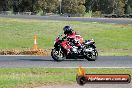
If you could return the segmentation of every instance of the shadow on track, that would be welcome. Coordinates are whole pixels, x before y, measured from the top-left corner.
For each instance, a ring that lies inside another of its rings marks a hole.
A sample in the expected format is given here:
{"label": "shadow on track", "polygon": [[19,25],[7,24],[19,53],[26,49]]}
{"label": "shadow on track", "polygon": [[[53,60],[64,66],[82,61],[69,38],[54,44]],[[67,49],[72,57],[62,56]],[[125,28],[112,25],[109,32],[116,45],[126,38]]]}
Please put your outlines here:
{"label": "shadow on track", "polygon": [[53,61],[55,60],[50,60],[38,59],[20,59],[18,60],[29,61]]}
{"label": "shadow on track", "polygon": [[[58,62],[51,59],[20,59],[18,60],[29,61],[45,61],[50,62],[48,61],[56,62]],[[85,59],[69,59],[65,60],[61,61],[61,62],[68,61],[85,61]]]}

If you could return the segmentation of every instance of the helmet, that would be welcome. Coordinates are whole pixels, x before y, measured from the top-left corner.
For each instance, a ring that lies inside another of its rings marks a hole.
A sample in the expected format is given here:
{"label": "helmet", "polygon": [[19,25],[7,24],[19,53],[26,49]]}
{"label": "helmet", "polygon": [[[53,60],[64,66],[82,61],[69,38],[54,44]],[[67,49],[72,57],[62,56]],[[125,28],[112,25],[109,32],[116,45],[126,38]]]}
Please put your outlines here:
{"label": "helmet", "polygon": [[70,26],[66,26],[63,28],[64,34],[67,34],[72,33],[73,30],[72,29]]}

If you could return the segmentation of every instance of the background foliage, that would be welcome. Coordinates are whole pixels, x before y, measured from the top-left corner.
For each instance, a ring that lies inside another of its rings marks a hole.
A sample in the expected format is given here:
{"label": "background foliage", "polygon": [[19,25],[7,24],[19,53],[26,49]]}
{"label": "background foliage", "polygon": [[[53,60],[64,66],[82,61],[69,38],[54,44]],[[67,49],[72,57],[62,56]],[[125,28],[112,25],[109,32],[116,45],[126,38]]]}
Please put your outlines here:
{"label": "background foliage", "polygon": [[76,13],[77,17],[79,15],[84,16],[84,14],[90,11],[97,13],[97,12],[103,14],[118,14],[116,15],[131,14],[132,12],[132,0],[1,0],[0,3],[0,11],[11,11],[15,13],[18,12],[32,12],[32,14],[36,14],[42,11],[44,16],[47,13],[60,14],[60,4],[61,6],[61,13],[64,14],[75,15]]}

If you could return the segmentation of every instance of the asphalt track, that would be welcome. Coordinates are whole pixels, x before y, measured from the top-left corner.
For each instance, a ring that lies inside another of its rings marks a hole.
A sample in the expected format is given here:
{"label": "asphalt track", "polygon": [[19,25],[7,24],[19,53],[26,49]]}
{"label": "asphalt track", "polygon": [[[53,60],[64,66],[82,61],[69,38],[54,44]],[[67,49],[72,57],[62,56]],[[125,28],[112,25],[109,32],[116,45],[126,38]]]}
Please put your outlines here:
{"label": "asphalt track", "polygon": [[91,22],[98,22],[105,23],[120,24],[125,24],[132,25],[132,18],[95,18],[81,17],[70,17],[56,16],[41,16],[27,15],[10,15],[12,16],[8,15],[0,15],[0,17],[9,18],[15,18],[28,19],[43,20],[54,20],[69,21],[76,21]]}
{"label": "asphalt track", "polygon": [[56,62],[49,56],[0,56],[0,68],[7,68],[22,67],[26,67],[30,68],[34,67],[47,68],[76,68],[80,66],[90,68],[132,68],[132,56],[122,56],[124,57],[120,56],[101,56],[95,61],[79,60],[67,60],[60,62]]}

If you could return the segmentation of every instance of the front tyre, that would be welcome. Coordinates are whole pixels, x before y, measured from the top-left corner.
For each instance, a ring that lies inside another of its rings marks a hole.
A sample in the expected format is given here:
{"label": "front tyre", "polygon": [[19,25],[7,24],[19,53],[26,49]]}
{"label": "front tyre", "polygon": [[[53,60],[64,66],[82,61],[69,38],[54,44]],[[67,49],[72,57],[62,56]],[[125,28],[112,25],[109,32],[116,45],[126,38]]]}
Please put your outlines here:
{"label": "front tyre", "polygon": [[64,60],[63,53],[61,50],[62,49],[54,49],[56,48],[52,49],[51,54],[52,58],[56,61],[59,62],[63,60]]}
{"label": "front tyre", "polygon": [[90,52],[87,52],[86,57],[87,60],[90,61],[95,61],[97,59],[98,55],[98,53],[96,49],[94,49]]}

